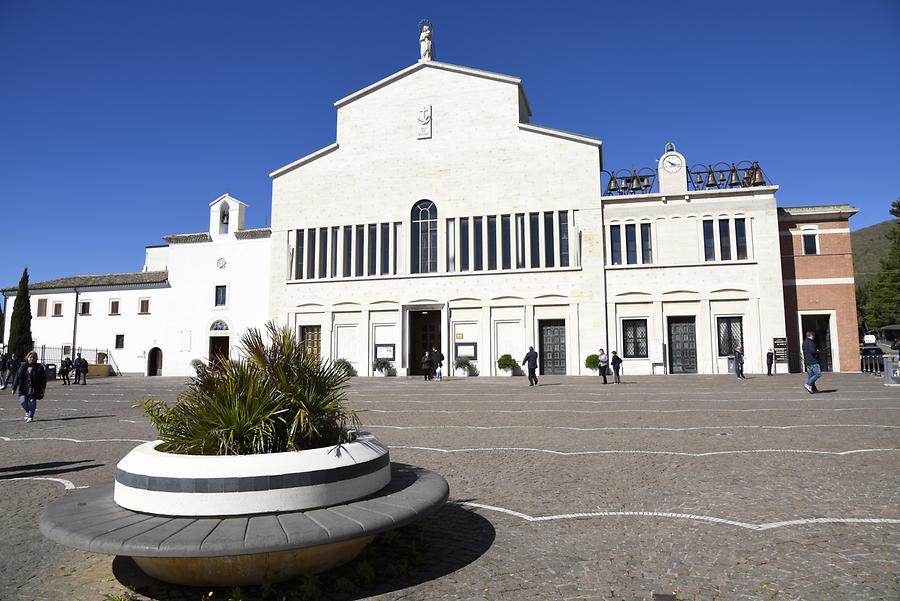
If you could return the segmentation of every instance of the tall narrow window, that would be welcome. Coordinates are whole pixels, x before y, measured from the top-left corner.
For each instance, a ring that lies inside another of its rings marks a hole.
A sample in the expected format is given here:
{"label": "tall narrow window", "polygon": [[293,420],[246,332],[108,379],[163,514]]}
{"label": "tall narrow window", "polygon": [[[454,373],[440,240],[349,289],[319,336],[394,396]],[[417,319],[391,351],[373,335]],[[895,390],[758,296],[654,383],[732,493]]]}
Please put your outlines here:
{"label": "tall narrow window", "polygon": [[555,256],[554,251],[555,247],[554,242],[554,233],[553,212],[544,212],[545,254],[545,267],[555,267]]}
{"label": "tall narrow window", "polygon": [[343,226],[343,262],[342,277],[352,277],[352,244],[353,230],[352,226]]}
{"label": "tall narrow window", "polygon": [[473,220],[473,231],[474,253],[474,270],[479,271],[483,270],[483,242],[482,217],[475,217]]}
{"label": "tall narrow window", "polygon": [[804,255],[814,255],[818,254],[818,247],[816,238],[817,238],[816,234],[802,234],[803,252]]}
{"label": "tall narrow window", "polygon": [[494,271],[497,267],[497,229],[496,216],[489,216],[488,219],[488,269]]}
{"label": "tall narrow window", "polygon": [[117,298],[110,301],[109,310],[109,315],[116,316],[120,315],[120,302]]}
{"label": "tall narrow window", "polygon": [[227,305],[227,287],[224,285],[215,285],[214,302],[214,306],[219,307],[223,307]]}
{"label": "tall narrow window", "polygon": [[331,229],[331,244],[330,248],[331,252],[330,259],[330,277],[334,278],[338,277],[338,243],[339,227],[334,225]]}
{"label": "tall narrow window", "polygon": [[568,267],[570,263],[569,254],[569,238],[568,215],[568,211],[559,211],[559,234],[560,256],[560,267]]}
{"label": "tall narrow window", "polygon": [[437,256],[438,252],[437,243],[437,207],[429,200],[421,200],[415,204],[412,210],[412,234],[411,238],[412,248],[412,273],[429,273],[437,271]]}
{"label": "tall narrow window", "polygon": [[395,222],[393,227],[392,248],[392,255],[393,259],[391,265],[392,273],[398,273],[398,242],[401,232],[401,222]]}
{"label": "tall narrow window", "polygon": [[355,277],[361,277],[365,275],[364,271],[365,235],[365,225],[358,225],[355,227],[356,233],[356,254]]}
{"label": "tall narrow window", "polygon": [[368,275],[372,276],[376,275],[377,269],[377,224],[368,224]]}
{"label": "tall narrow window", "polygon": [[316,269],[316,263],[315,259],[316,255],[316,228],[310,228],[307,232],[308,241],[307,248],[307,273],[306,277],[313,280],[316,276],[315,267]]}
{"label": "tall narrow window", "polygon": [[720,256],[721,260],[731,260],[730,224],[728,219],[720,219],[718,222],[720,245]]}
{"label": "tall narrow window", "polygon": [[540,244],[539,221],[539,213],[529,213],[529,220],[530,254],[530,264],[531,268],[540,268]]}
{"label": "tall narrow window", "polygon": [[37,317],[47,317],[47,310],[48,302],[45,298],[43,299],[38,299],[37,306]]}
{"label": "tall narrow window", "polygon": [[647,223],[640,224],[641,230],[642,264],[648,264],[652,263],[651,228],[651,224]]}
{"label": "tall narrow window", "polygon": [[447,219],[447,230],[446,234],[447,240],[447,271],[452,272],[456,271],[456,241],[455,237],[456,223],[455,219]]}
{"label": "tall narrow window", "polygon": [[124,349],[124,346],[125,338],[124,334],[116,334],[115,337],[115,349]]}
{"label": "tall narrow window", "polygon": [[647,330],[647,319],[631,319],[622,321],[623,349],[623,358],[648,358]]}
{"label": "tall narrow window", "polygon": [[297,230],[296,234],[295,275],[295,279],[302,279],[304,273],[303,269],[304,249],[305,230]]}
{"label": "tall narrow window", "polygon": [[469,217],[460,218],[460,242],[459,255],[460,271],[469,271]]}
{"label": "tall narrow window", "polygon": [[746,226],[744,218],[739,218],[734,220],[735,226],[736,252],[736,258],[739,260],[744,260],[748,258],[747,247]]}
{"label": "tall narrow window", "polygon": [[610,225],[610,263],[613,265],[622,265],[621,242],[621,225]]}
{"label": "tall narrow window", "polygon": [[626,224],[625,228],[626,246],[626,258],[627,264],[637,264],[636,226],[634,224]]}
{"label": "tall narrow window", "polygon": [[511,269],[511,253],[510,236],[511,232],[510,225],[510,215],[501,215],[501,265],[502,269]]}
{"label": "tall narrow window", "polygon": [[715,261],[714,225],[712,220],[704,220],[703,225],[704,249],[705,261]]}
{"label": "tall narrow window", "polygon": [[139,314],[150,314],[150,298],[139,299]]}
{"label": "tall narrow window", "polygon": [[318,278],[327,278],[328,245],[328,228],[322,227],[319,232],[319,255],[318,257],[319,265]]}
{"label": "tall narrow window", "polygon": [[390,223],[382,223],[380,226],[380,246],[381,250],[380,273],[382,275],[386,275],[390,273]]}
{"label": "tall narrow window", "polygon": [[525,268],[525,225],[524,214],[516,214],[516,268],[519,269]]}

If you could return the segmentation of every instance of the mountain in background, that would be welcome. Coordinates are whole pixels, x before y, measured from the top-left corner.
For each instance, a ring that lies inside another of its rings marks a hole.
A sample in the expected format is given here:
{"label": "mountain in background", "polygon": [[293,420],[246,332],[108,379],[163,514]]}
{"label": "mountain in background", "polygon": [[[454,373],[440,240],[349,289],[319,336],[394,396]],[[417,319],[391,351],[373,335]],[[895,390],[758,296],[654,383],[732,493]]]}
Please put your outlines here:
{"label": "mountain in background", "polygon": [[889,220],[851,232],[852,249],[856,286],[863,286],[869,283],[879,272],[881,260],[887,253],[890,243],[887,236],[894,226],[894,220]]}

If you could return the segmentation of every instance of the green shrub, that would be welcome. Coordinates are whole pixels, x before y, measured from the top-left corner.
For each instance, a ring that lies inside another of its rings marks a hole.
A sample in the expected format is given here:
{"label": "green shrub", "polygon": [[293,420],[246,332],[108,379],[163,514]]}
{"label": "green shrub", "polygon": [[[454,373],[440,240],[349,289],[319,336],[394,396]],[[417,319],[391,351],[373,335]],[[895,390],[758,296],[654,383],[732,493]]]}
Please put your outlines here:
{"label": "green shrub", "polygon": [[472,373],[473,366],[469,358],[465,357],[457,357],[454,361],[454,368],[458,370],[465,370],[468,375]]}
{"label": "green shrub", "polygon": [[392,361],[384,358],[378,358],[373,361],[372,366],[373,370],[380,371],[384,373],[388,373],[393,367]]}
{"label": "green shrub", "polygon": [[591,354],[586,357],[584,364],[586,368],[591,369],[598,369],[599,365],[599,354]]}
{"label": "green shrub", "polygon": [[342,370],[349,376],[356,376],[357,374],[350,361],[346,359],[342,358],[338,358],[333,361],[333,365],[338,368]]}
{"label": "green shrub", "polygon": [[347,375],[345,370],[304,351],[304,347],[290,328],[279,328],[271,322],[266,326],[270,343],[266,345],[260,330],[250,329],[241,340],[245,358],[235,361],[225,359],[211,364],[192,379],[186,392],[171,406],[160,400],[149,399],[140,405],[164,442],[158,449],[167,452],[200,455],[239,455],[295,451],[345,443],[347,427],[360,427],[356,412],[345,407]]}
{"label": "green shrub", "polygon": [[499,369],[508,370],[514,370],[519,364],[514,360],[510,354],[505,354],[498,358],[497,364]]}

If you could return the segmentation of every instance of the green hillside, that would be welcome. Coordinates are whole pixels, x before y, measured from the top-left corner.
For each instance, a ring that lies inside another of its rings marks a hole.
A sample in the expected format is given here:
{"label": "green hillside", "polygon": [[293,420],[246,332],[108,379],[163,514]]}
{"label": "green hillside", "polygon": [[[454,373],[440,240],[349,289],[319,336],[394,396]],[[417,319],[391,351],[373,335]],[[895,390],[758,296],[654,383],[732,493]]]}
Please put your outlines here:
{"label": "green hillside", "polygon": [[889,245],[887,235],[895,225],[893,219],[851,232],[854,270],[856,283],[860,286],[865,285],[878,274],[881,260],[887,252]]}

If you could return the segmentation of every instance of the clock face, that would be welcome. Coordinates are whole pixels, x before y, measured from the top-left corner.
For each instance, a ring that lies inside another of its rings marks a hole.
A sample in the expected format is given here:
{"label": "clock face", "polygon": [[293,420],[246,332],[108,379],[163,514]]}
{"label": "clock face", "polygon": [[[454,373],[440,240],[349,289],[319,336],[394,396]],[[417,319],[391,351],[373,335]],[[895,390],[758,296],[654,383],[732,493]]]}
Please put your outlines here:
{"label": "clock face", "polygon": [[668,155],[663,158],[663,167],[666,171],[670,173],[674,173],[680,170],[683,166],[683,162],[680,156],[676,155]]}
{"label": "clock face", "polygon": [[225,258],[219,258],[217,262],[217,266],[221,269],[225,267],[227,263]]}

